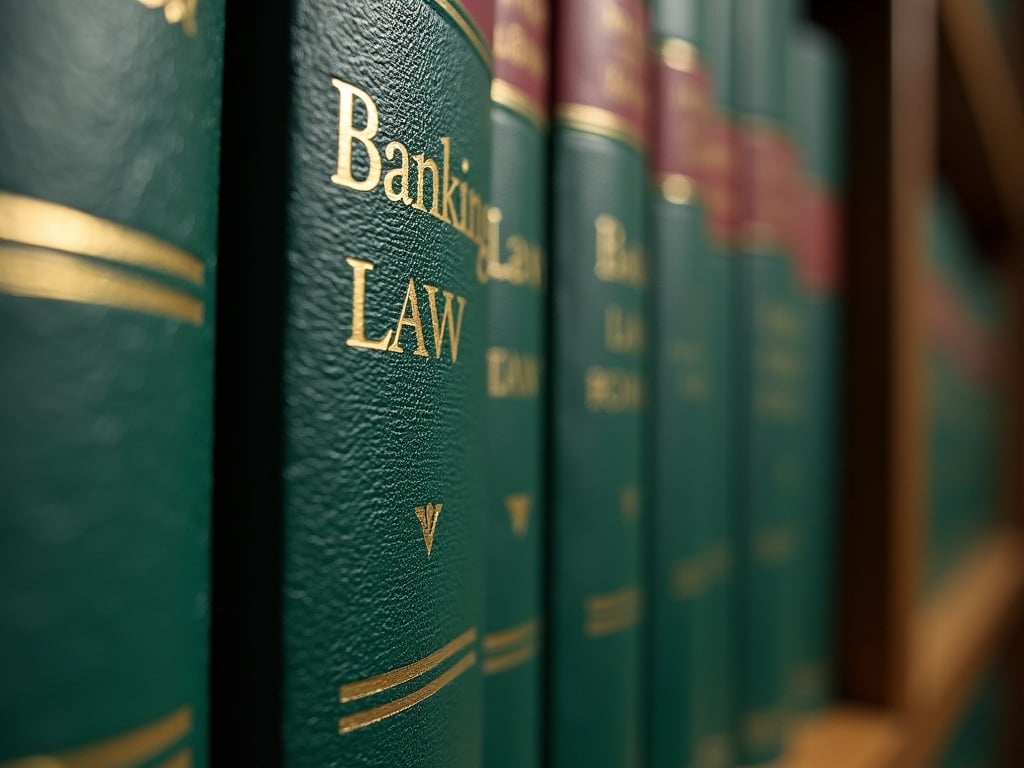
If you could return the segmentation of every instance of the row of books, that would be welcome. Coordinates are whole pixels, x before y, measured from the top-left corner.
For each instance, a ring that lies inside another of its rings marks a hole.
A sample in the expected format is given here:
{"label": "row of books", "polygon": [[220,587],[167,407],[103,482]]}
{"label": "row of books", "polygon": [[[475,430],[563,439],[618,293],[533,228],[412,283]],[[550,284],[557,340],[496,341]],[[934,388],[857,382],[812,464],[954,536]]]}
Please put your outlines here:
{"label": "row of books", "polygon": [[783,754],[794,715],[830,701],[838,411],[842,68],[831,42],[788,0],[403,0],[385,4],[340,0],[54,0],[0,9],[0,657],[0,766],[256,766],[727,766],[767,764]]}

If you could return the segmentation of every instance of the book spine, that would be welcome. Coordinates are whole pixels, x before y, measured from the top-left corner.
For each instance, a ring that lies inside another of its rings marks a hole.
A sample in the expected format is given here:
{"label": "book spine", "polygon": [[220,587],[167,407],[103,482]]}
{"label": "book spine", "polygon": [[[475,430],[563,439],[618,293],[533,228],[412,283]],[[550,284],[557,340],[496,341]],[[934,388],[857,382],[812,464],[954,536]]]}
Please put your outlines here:
{"label": "book spine", "polygon": [[0,488],[0,623],[3,627],[3,664],[0,670],[0,765],[151,763],[206,766],[209,500],[211,481],[214,284],[224,3],[55,0],[48,3],[6,3],[0,28],[0,365]]}
{"label": "book spine", "polygon": [[476,266],[487,257],[493,7],[480,0],[368,4],[351,0],[294,0],[291,24],[290,170],[287,233],[287,302],[283,346],[283,757],[287,766],[345,765],[478,767],[482,758],[483,700],[481,645],[484,623],[486,349],[489,319],[486,285]]}
{"label": "book spine", "polygon": [[824,32],[805,25],[799,29],[791,49],[791,117],[794,135],[800,145],[802,166],[795,188],[792,231],[797,274],[806,300],[807,336],[806,503],[798,512],[801,532],[796,565],[797,603],[801,606],[795,627],[795,663],[791,684],[792,702],[799,711],[817,710],[829,704],[833,691],[833,615],[837,521],[838,383],[841,379],[839,348],[839,309],[837,295],[841,274],[839,201],[842,167],[842,109],[843,87],[839,54]]}
{"label": "book spine", "polygon": [[744,468],[740,542],[739,764],[762,765],[779,758],[785,741],[792,648],[789,631],[796,611],[793,568],[797,541],[795,510],[801,506],[805,489],[804,410],[806,318],[787,240],[787,223],[794,158],[787,122],[788,41],[792,8],[789,0],[738,0],[735,30],[737,129],[740,168],[738,184],[739,250],[739,371]]}
{"label": "book spine", "polygon": [[543,613],[542,592],[544,526],[546,522],[544,477],[545,461],[545,376],[548,180],[549,7],[546,0],[498,0],[495,10],[492,127],[492,171],[490,229],[485,259],[478,264],[478,277],[487,284],[490,306],[487,340],[487,508],[487,608],[482,661],[485,683],[484,733],[485,765],[494,768],[528,768],[541,765],[542,690],[540,646]]}
{"label": "book spine", "polygon": [[697,746],[698,768],[727,768],[735,764],[737,723],[738,593],[737,553],[742,479],[740,421],[737,417],[739,380],[737,309],[740,262],[736,255],[738,154],[736,137],[733,33],[735,9],[733,0],[705,1],[702,36],[705,55],[708,100],[705,121],[705,146],[699,174],[700,196],[705,205],[705,247],[708,253],[708,291],[717,298],[711,303],[709,351],[712,369],[710,438],[705,446],[710,464],[716,467],[715,481],[702,526],[704,533],[704,569],[709,616],[699,629],[699,657],[707,661],[699,666],[703,679],[700,685],[706,717],[706,732],[701,734]]}
{"label": "book spine", "polygon": [[549,687],[548,760],[554,766],[639,764],[641,747],[641,614],[643,602],[642,527],[648,507],[642,495],[642,436],[647,395],[645,378],[646,312],[645,212],[647,183],[646,114],[649,37],[645,6],[637,0],[569,0],[558,3],[555,19],[552,214],[551,540],[550,544]]}
{"label": "book spine", "polygon": [[702,665],[707,647],[699,642],[709,623],[705,565],[707,521],[721,469],[707,446],[712,440],[714,394],[712,341],[714,305],[724,298],[713,294],[704,230],[704,209],[697,189],[707,97],[700,38],[703,3],[654,1],[651,6],[654,50],[651,154],[650,253],[652,280],[651,470],[650,491],[651,535],[649,573],[648,730],[648,764],[654,767],[676,768],[695,765],[697,745],[709,736]]}

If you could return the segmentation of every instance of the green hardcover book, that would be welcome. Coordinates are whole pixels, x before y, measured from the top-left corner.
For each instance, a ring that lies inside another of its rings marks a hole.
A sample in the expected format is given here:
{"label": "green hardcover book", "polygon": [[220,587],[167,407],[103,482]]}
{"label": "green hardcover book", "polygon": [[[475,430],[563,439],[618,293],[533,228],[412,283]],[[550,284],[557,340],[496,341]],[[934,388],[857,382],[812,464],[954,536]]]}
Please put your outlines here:
{"label": "green hardcover book", "polygon": [[[486,346],[489,320],[486,286],[476,266],[487,259],[492,8],[488,2],[311,0],[259,5],[241,0],[233,5],[227,71],[246,78],[251,98],[235,100],[225,130],[230,162],[246,170],[225,194],[224,259],[232,261],[233,333],[222,340],[224,359],[238,361],[232,380],[223,383],[224,449],[218,468],[226,484],[218,494],[224,539],[239,541],[235,571],[217,600],[239,604],[240,621],[224,620],[218,700],[225,730],[219,741],[224,764],[260,764],[277,750],[285,766],[378,766],[476,768],[481,764],[483,684],[481,646],[484,624]],[[257,556],[268,546],[258,524],[278,535],[282,596],[250,601],[247,577],[273,565]],[[250,723],[226,724],[241,702],[277,695],[281,721],[276,733],[252,733]],[[269,637],[240,634],[275,620],[258,615],[261,608],[281,615],[276,649]],[[263,217],[267,198],[283,199],[284,221]],[[260,747],[252,763],[228,756]],[[247,443],[280,457],[276,468]],[[252,668],[253,660],[276,659],[276,666]],[[253,338],[265,324],[271,335]]]}
{"label": "green hardcover book", "polygon": [[801,167],[796,177],[792,233],[798,276],[806,300],[807,360],[805,502],[797,509],[800,545],[797,550],[796,575],[795,662],[790,683],[791,702],[796,709],[806,711],[821,708],[830,701],[833,689],[832,660],[833,637],[834,565],[838,552],[835,544],[837,508],[836,472],[838,441],[839,321],[837,294],[840,271],[840,233],[839,200],[842,162],[843,86],[839,55],[830,39],[821,31],[805,24],[796,31],[790,56],[791,74],[790,104],[793,133],[801,151]]}
{"label": "green hardcover book", "polygon": [[699,175],[699,199],[704,203],[708,285],[707,293],[714,297],[710,302],[708,355],[712,368],[708,400],[711,411],[704,447],[712,483],[708,503],[701,520],[707,616],[698,626],[700,688],[705,730],[698,736],[697,761],[698,768],[727,768],[736,762],[736,690],[739,635],[737,629],[738,583],[736,563],[739,524],[741,423],[737,415],[739,372],[736,313],[740,263],[736,256],[738,151],[736,145],[733,31],[736,10],[733,0],[705,0],[702,31],[708,97],[705,118],[705,143]]}
{"label": "green hardcover book", "polygon": [[637,0],[568,0],[558,3],[553,52],[555,74],[552,158],[551,500],[548,760],[556,768],[584,765],[639,765],[641,745],[641,613],[643,602],[643,465],[641,450],[646,395],[645,342],[647,268],[644,254],[647,177],[645,150],[649,39],[645,6]]}
{"label": "green hardcover book", "polygon": [[490,302],[487,354],[488,497],[487,502],[487,608],[482,663],[485,676],[484,764],[491,768],[528,768],[541,765],[542,687],[540,646],[543,610],[543,535],[546,523],[544,478],[545,458],[544,392],[546,325],[546,269],[548,165],[548,59],[549,9],[547,0],[498,0],[495,7],[491,206],[487,258],[479,264],[480,278],[487,283]]}
{"label": "green hardcover book", "polygon": [[223,3],[122,0],[53,0],[43,3],[0,2],[0,479],[3,501],[0,505],[0,763],[8,768],[43,765],[207,765],[207,660],[213,367],[213,294],[216,244]]}
{"label": "green hardcover book", "polygon": [[738,187],[739,245],[739,414],[744,444],[739,558],[740,575],[739,658],[739,764],[760,766],[779,758],[783,748],[787,721],[786,704],[791,654],[790,630],[797,609],[793,599],[796,511],[804,501],[807,462],[802,448],[805,422],[804,387],[806,325],[800,287],[787,242],[793,154],[787,121],[788,42],[792,21],[791,0],[737,0],[734,49],[739,159]]}
{"label": "green hardcover book", "polygon": [[651,194],[649,239],[652,279],[652,325],[650,531],[648,594],[649,630],[648,670],[648,764],[654,767],[675,768],[696,765],[697,745],[709,737],[706,702],[708,677],[701,668],[707,661],[700,638],[709,631],[705,527],[713,509],[720,471],[718,455],[707,447],[714,439],[714,318],[717,304],[728,297],[716,294],[710,255],[705,245],[704,206],[698,192],[707,98],[700,37],[704,2],[656,0],[650,5],[655,58],[652,87]]}

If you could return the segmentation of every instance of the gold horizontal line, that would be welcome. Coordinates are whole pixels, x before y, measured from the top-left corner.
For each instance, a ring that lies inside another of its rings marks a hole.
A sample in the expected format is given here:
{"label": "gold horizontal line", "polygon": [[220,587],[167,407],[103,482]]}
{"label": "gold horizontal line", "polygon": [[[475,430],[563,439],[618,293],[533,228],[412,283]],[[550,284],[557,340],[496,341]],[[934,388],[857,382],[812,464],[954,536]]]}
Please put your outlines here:
{"label": "gold horizontal line", "polygon": [[657,47],[656,52],[658,59],[671,69],[682,72],[691,72],[697,69],[699,61],[699,55],[697,49],[692,42],[678,38],[665,38]]}
{"label": "gold horizontal line", "polygon": [[486,40],[462,5],[461,0],[435,0],[435,2],[464,32],[489,70],[492,65],[492,59],[491,52]]}
{"label": "gold horizontal line", "polygon": [[515,626],[486,634],[483,639],[483,645],[485,652],[492,652],[505,650],[510,646],[517,645],[534,637],[539,629],[539,621],[535,618]]}
{"label": "gold horizontal line", "polygon": [[616,633],[630,628],[636,625],[639,620],[639,612],[632,612],[616,617],[598,620],[588,620],[585,625],[585,633],[590,636],[603,636]]}
{"label": "gold horizontal line", "polygon": [[483,662],[483,670],[486,675],[496,674],[518,666],[535,657],[538,650],[538,644],[534,641],[522,647],[505,653],[496,654],[485,658]]}
{"label": "gold horizontal line", "polygon": [[522,90],[506,81],[497,78],[492,81],[491,92],[491,100],[525,117],[542,129],[546,128],[548,123],[546,110]]}
{"label": "gold horizontal line", "polygon": [[190,768],[193,764],[193,756],[190,748],[185,748],[170,757],[166,760],[158,764],[155,768]]}
{"label": "gold horizontal line", "polygon": [[0,292],[25,297],[90,304],[134,311],[166,317],[198,325],[203,323],[204,309],[201,299],[150,280],[87,261],[83,258],[47,250],[0,245]]}
{"label": "gold horizontal line", "polygon": [[392,702],[339,718],[339,733],[346,733],[375,723],[411,708],[439,691],[475,664],[477,660],[476,651],[470,651],[448,670],[421,688]]}
{"label": "gold horizontal line", "polygon": [[400,685],[421,675],[435,667],[476,640],[477,634],[476,628],[471,628],[438,650],[423,658],[405,666],[362,680],[344,684],[340,687],[339,696],[341,702],[345,703],[369,696]]}
{"label": "gold horizontal line", "polygon": [[0,764],[0,768],[39,768],[43,766],[58,766],[62,768],[126,768],[149,758],[185,736],[193,728],[193,713],[191,707],[185,706],[159,720],[108,740],[90,746],[50,755],[39,755],[17,759]]}
{"label": "gold horizontal line", "polygon": [[187,280],[201,286],[204,280],[204,266],[201,260],[186,251],[150,235],[69,207],[38,199],[0,191],[0,238],[18,243],[74,253],[150,269]]}
{"label": "gold horizontal line", "polygon": [[558,122],[567,127],[582,131],[596,134],[628,144],[642,153],[646,147],[646,137],[642,136],[627,120],[608,110],[583,104],[561,104],[555,111],[555,117]]}
{"label": "gold horizontal line", "polygon": [[592,595],[587,598],[586,603],[587,611],[599,611],[613,609],[636,602],[639,598],[639,593],[635,585],[610,592]]}

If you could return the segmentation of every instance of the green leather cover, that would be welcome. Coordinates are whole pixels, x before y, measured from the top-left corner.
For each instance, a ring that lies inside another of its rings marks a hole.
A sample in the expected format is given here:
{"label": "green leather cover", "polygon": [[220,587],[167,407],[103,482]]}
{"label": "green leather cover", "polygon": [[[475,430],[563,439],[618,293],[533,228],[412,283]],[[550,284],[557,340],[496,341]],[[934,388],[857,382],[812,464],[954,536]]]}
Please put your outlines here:
{"label": "green leather cover", "polygon": [[[489,768],[528,768],[542,764],[542,657],[539,653],[543,628],[543,542],[547,516],[545,506],[545,376],[548,186],[548,2],[539,0],[526,4],[513,0],[497,0],[495,27],[495,79],[492,89],[492,141],[491,230],[486,261],[479,264],[489,292],[490,316],[487,337],[487,530],[487,605],[482,664],[485,677],[484,737],[485,763]],[[530,41],[530,57],[519,56],[522,40]]]}
{"label": "green leather cover", "polygon": [[56,0],[28,3],[5,0],[0,6],[0,486],[0,765],[206,765],[207,661],[214,289],[223,15],[222,1]]}
{"label": "green leather cover", "polygon": [[744,440],[743,500],[739,556],[740,577],[739,732],[739,765],[762,765],[777,759],[783,750],[787,719],[786,707],[792,655],[791,618],[796,612],[794,581],[797,510],[804,501],[806,466],[803,444],[805,418],[804,388],[806,325],[800,288],[786,240],[790,166],[787,118],[788,42],[793,15],[790,0],[737,0],[735,33],[736,97],[740,149],[739,196],[740,297],[739,404]]}
{"label": "green leather cover", "polygon": [[[644,497],[641,448],[646,399],[645,364],[646,289],[645,243],[647,172],[643,143],[645,135],[646,60],[649,43],[644,8],[635,0],[567,0],[557,5],[555,32],[555,105],[552,143],[551,498],[548,763],[553,767],[641,765],[641,689],[642,523],[649,509]],[[613,71],[614,91],[604,87],[606,71]]]}
{"label": "green leather cover", "polygon": [[700,643],[710,618],[707,594],[707,523],[712,513],[716,481],[722,476],[713,451],[706,450],[714,426],[713,307],[725,297],[714,295],[710,271],[712,257],[705,246],[704,207],[698,191],[705,99],[700,35],[704,2],[655,0],[651,6],[655,52],[651,160],[652,184],[649,239],[652,277],[652,325],[650,529],[648,687],[648,764],[654,768],[682,768],[696,765],[697,745],[708,737],[705,676],[701,667],[710,648]]}
{"label": "green leather cover", "polygon": [[797,185],[797,202],[793,209],[795,250],[806,302],[807,343],[806,450],[806,502],[799,510],[800,544],[797,551],[796,582],[798,609],[794,628],[795,662],[790,685],[793,705],[801,711],[816,710],[828,705],[834,692],[833,665],[836,544],[838,505],[837,481],[840,362],[840,310],[838,298],[841,276],[838,211],[841,190],[843,131],[843,81],[838,50],[824,32],[805,24],[797,30],[790,53],[791,79],[790,99],[793,130],[800,147],[801,163]]}

